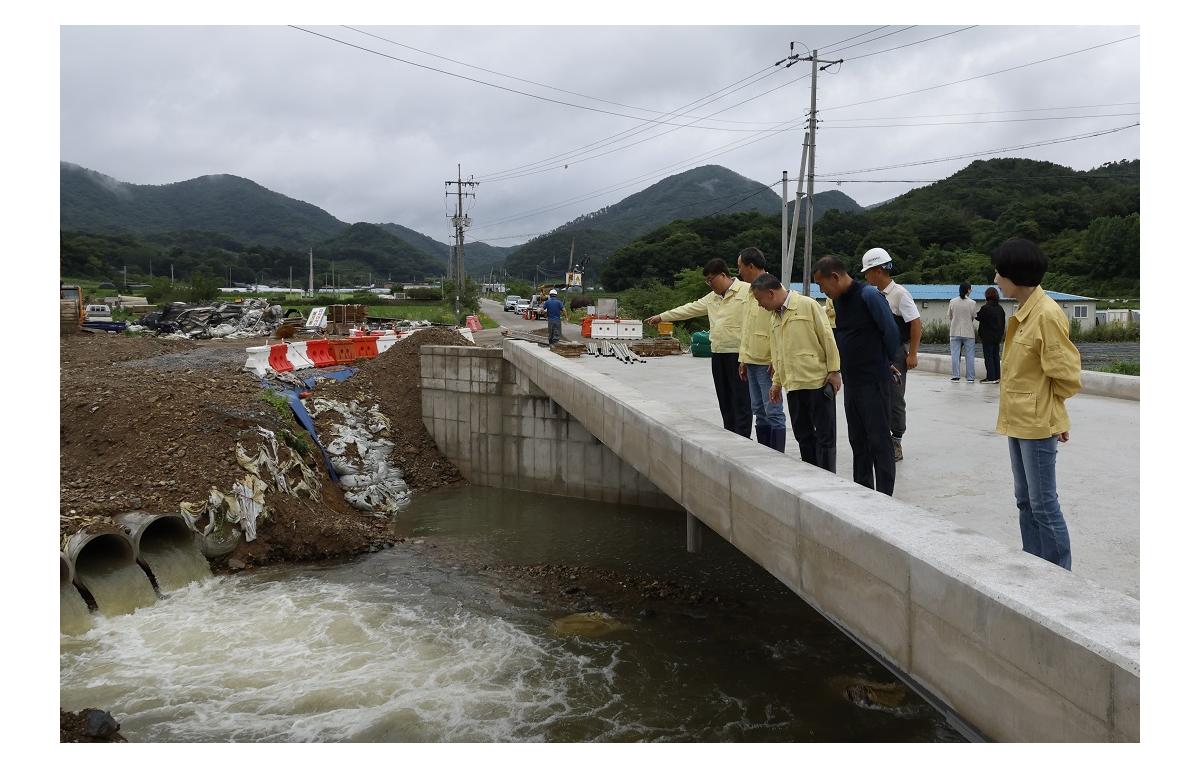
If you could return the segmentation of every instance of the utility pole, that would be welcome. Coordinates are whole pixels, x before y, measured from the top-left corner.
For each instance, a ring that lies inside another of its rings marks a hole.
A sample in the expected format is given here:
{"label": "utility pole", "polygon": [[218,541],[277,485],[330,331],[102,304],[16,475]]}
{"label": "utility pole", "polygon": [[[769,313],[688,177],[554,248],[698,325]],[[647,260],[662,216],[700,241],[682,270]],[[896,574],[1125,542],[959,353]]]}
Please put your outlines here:
{"label": "utility pole", "polygon": [[293,266],[289,265],[289,293],[293,287],[293,274],[292,267]]}
{"label": "utility pole", "polygon": [[464,182],[461,176],[461,164],[458,164],[458,180],[445,182],[447,189],[452,185],[457,187],[455,192],[446,191],[446,196],[455,195],[457,199],[457,211],[452,220],[455,231],[455,247],[452,262],[452,278],[456,288],[454,309],[457,317],[460,310],[460,300],[465,288],[464,241],[465,229],[470,226],[471,222],[469,217],[465,215],[463,207],[463,196],[474,197],[474,191],[464,192],[463,188],[473,189],[478,183],[471,180]]}
{"label": "utility pole", "polygon": [[170,266],[170,276],[171,284],[173,287],[174,283],[174,279],[173,262]]}
{"label": "utility pole", "polygon": [[[808,116],[807,144],[806,148],[807,166],[807,197],[805,232],[803,291],[806,296],[810,294],[813,212],[813,203],[815,168],[816,120],[816,99],[818,71],[826,69],[834,64],[840,64],[844,60],[820,60],[816,49],[812,49],[809,56],[802,57],[794,51],[795,42],[791,42],[789,48],[791,52],[785,59],[776,62],[776,66],[786,61],[785,69],[800,61],[808,61],[812,64],[810,88],[810,110]],[[819,63],[825,66],[818,67]]]}
{"label": "utility pole", "polygon": [[309,294],[315,297],[316,295],[314,288],[313,254],[311,247],[310,246],[309,258],[310,263],[309,278]]}
{"label": "utility pole", "polygon": [[779,277],[785,290],[790,290],[790,274],[787,268],[789,266],[788,253],[789,232],[788,211],[788,173],[786,169],[782,173],[782,204],[781,221],[782,237],[781,268]]}

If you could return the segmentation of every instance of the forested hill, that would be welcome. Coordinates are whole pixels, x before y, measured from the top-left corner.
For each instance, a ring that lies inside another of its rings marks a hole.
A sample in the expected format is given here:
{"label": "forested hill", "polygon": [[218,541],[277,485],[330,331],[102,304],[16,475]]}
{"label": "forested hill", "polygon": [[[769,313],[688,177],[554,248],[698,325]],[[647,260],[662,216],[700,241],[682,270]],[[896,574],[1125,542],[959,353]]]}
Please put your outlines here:
{"label": "forested hill", "polygon": [[320,208],[267,189],[247,179],[230,175],[209,175],[166,185],[139,185],[122,182],[100,173],[64,161],[60,166],[60,226],[61,230],[102,234],[128,234],[143,235],[186,230],[217,232],[241,243],[302,249],[339,234],[347,225]]}
{"label": "forested hill", "polygon": [[[483,279],[493,273],[498,276],[502,269],[506,258],[512,247],[500,247],[480,242],[468,242],[465,247],[464,261],[468,273]],[[440,241],[404,226],[392,223],[385,223],[378,226],[407,243],[436,259],[444,263],[448,261],[451,245],[451,238]]]}
{"label": "forested hill", "polygon": [[[721,166],[707,165],[668,177],[612,205],[582,216],[513,250],[504,264],[510,275],[536,280],[539,266],[543,276],[564,272],[573,239],[575,244],[576,262],[589,255],[595,268],[619,248],[637,237],[672,221],[722,213],[753,211],[778,216],[783,202],[776,190]],[[861,210],[860,206],[842,192],[833,191],[814,196],[816,217],[831,209]]]}
{"label": "forested hill", "polygon": [[[912,191],[875,208],[853,212],[829,211],[814,224],[814,255],[836,254],[854,263],[868,247],[885,247],[896,261],[900,282],[926,283],[991,282],[990,252],[1006,238],[1021,236],[1040,243],[1052,262],[1045,284],[1050,288],[1089,295],[1130,294],[1139,291],[1140,161],[1117,161],[1089,171],[1078,171],[1048,162],[1019,159],[996,159],[976,162],[946,179]],[[700,265],[713,254],[731,260],[741,248],[753,245],[765,251],[771,268],[779,269],[780,218],[754,212],[677,221],[647,234],[617,250],[600,276],[606,288],[618,290],[646,279],[670,282],[676,271]],[[792,279],[801,279],[798,262]]]}

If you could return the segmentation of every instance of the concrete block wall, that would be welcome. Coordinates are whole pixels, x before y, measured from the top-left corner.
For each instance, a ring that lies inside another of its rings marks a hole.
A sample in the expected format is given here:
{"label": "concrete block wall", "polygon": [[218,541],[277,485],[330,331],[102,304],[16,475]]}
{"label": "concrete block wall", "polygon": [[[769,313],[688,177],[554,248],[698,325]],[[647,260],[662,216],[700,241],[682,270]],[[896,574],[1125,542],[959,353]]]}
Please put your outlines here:
{"label": "concrete block wall", "polygon": [[[1085,370],[1081,374],[1082,393],[1132,400],[1140,400],[1140,377],[1136,376]],[[951,372],[951,357],[947,355],[919,353],[917,370],[950,376]],[[976,372],[981,379],[983,376],[982,357],[978,357],[976,365]]]}
{"label": "concrete block wall", "polygon": [[605,445],[719,535],[723,536],[886,662],[988,738],[1005,741],[1138,741],[1140,732],[1140,605],[1137,600],[1089,581],[923,509],[896,500],[787,457],[651,399],[588,366],[587,360],[570,360],[525,343],[505,341],[504,357]]}
{"label": "concrete block wall", "polygon": [[678,504],[601,442],[504,358],[501,349],[452,346],[425,346],[421,351],[422,421],[441,450],[473,484],[659,508],[679,509]]}

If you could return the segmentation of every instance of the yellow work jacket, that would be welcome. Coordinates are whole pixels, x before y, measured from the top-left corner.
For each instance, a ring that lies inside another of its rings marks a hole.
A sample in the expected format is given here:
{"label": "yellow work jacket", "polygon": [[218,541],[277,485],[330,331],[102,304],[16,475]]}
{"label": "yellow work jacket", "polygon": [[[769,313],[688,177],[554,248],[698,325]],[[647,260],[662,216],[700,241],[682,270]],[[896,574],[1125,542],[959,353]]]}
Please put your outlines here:
{"label": "yellow work jacket", "polygon": [[1069,322],[1062,309],[1038,286],[1009,321],[1006,330],[1001,369],[1000,396],[997,431],[1011,437],[1026,439],[1043,439],[1071,429],[1064,401],[1081,389],[1081,360],[1079,352],[1069,338]]}
{"label": "yellow work jacket", "polygon": [[825,299],[824,310],[826,313],[828,322],[831,328],[836,328],[836,314],[832,299],[828,298]]}
{"label": "yellow work jacket", "polygon": [[710,292],[697,300],[660,314],[661,321],[673,321],[684,320],[707,315],[709,322],[711,352],[716,353],[739,353],[748,300],[752,301],[749,284],[735,278],[723,296]]}
{"label": "yellow work jacket", "polygon": [[738,363],[758,365],[767,365],[771,363],[771,343],[773,319],[774,313],[761,307],[755,299],[751,290],[747,304],[747,315],[744,323]]}
{"label": "yellow work jacket", "polygon": [[828,322],[824,308],[813,299],[793,290],[788,293],[787,307],[773,313],[772,338],[771,346],[773,371],[772,384],[782,386],[786,391],[818,389],[823,386],[829,373],[840,370],[840,357],[833,333]]}

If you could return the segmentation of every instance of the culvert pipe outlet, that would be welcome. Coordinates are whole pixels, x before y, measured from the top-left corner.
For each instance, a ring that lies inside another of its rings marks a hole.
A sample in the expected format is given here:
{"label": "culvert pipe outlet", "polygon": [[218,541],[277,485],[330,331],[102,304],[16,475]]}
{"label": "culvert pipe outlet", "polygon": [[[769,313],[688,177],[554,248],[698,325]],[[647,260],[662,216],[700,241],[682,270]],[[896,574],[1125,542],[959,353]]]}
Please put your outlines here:
{"label": "culvert pipe outlet", "polygon": [[64,552],[60,551],[60,633],[68,635],[79,635],[85,633],[92,625],[89,607],[74,583],[74,573],[71,561]]}
{"label": "culvert pipe outlet", "polygon": [[99,612],[107,616],[121,615],[152,604],[156,601],[155,591],[149,579],[136,560],[133,542],[123,530],[106,528],[98,531],[80,530],[67,540],[66,555],[74,573],[73,582],[80,590],[91,597]]}
{"label": "culvert pipe outlet", "polygon": [[166,594],[212,574],[202,552],[198,535],[190,528],[182,516],[177,513],[128,512],[116,515],[115,519],[130,537],[136,559],[152,576],[159,591]]}

